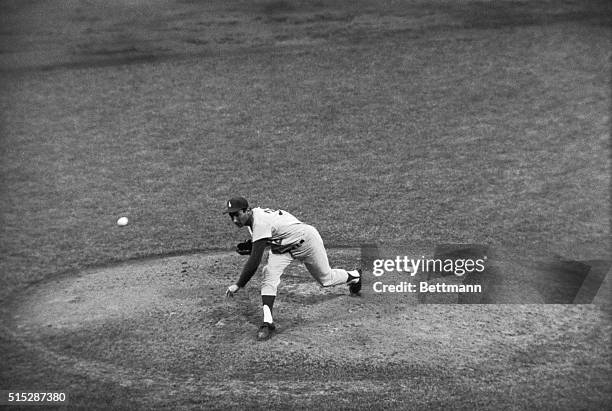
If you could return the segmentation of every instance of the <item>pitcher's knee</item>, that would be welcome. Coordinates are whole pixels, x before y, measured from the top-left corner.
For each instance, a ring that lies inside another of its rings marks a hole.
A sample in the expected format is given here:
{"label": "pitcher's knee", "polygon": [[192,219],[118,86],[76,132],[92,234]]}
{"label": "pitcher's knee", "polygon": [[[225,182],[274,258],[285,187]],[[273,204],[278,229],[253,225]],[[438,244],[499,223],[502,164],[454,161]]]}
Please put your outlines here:
{"label": "pitcher's knee", "polygon": [[261,288],[261,295],[271,295],[276,296],[277,294],[277,289],[278,285],[271,284],[267,283],[262,283]]}
{"label": "pitcher's knee", "polygon": [[263,276],[261,284],[261,295],[277,295],[277,289],[280,283],[280,279],[281,275],[277,270],[271,269],[267,264],[262,270],[262,276]]}
{"label": "pitcher's knee", "polygon": [[262,280],[261,287],[261,294],[264,295],[277,295],[277,289],[280,283],[280,278],[276,279],[277,278],[265,278]]}

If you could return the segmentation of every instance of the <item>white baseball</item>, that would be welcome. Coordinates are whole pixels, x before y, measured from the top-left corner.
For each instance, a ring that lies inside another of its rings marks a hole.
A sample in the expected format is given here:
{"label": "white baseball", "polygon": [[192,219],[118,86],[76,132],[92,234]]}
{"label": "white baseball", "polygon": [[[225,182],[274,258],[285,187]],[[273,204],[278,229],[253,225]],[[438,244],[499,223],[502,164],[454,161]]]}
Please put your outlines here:
{"label": "white baseball", "polygon": [[117,221],[117,225],[122,226],[126,226],[128,223],[128,218],[124,216],[125,217],[120,217]]}

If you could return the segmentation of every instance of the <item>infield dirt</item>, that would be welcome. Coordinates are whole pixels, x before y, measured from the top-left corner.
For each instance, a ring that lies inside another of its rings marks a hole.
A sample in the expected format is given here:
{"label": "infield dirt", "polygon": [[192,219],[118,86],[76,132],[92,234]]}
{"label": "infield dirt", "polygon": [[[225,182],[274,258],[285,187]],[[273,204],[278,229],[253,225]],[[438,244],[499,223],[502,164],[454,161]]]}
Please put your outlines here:
{"label": "infield dirt", "polygon": [[[537,395],[538,401],[553,401],[562,409],[579,403],[593,408],[604,401],[607,381],[593,376],[596,369],[604,377],[611,325],[603,306],[522,304],[494,305],[419,304],[418,295],[375,295],[369,285],[373,278],[367,273],[362,297],[350,297],[346,287],[320,288],[301,265],[293,264],[283,277],[275,312],[279,332],[268,342],[257,342],[254,334],[261,320],[259,289],[249,286],[232,299],[225,299],[223,291],[245,260],[231,252],[209,253],[151,259],[86,270],[76,275],[32,286],[16,297],[8,335],[38,360],[87,379],[143,392],[132,406],[151,408],[220,408],[271,406],[306,408],[324,407],[333,394],[335,408],[392,408],[405,405],[434,408],[454,405],[493,408],[508,406],[528,409]],[[359,249],[334,249],[329,253],[336,265],[347,266],[360,261]],[[538,386],[546,386],[545,392],[536,392]],[[507,275],[522,276],[517,271]]]}

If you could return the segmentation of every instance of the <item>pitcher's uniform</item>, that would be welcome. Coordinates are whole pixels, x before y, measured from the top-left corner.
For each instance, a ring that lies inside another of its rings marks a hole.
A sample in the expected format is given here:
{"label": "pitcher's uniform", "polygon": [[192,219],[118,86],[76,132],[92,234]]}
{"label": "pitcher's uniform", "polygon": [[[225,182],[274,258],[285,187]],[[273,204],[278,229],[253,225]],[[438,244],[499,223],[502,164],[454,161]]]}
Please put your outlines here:
{"label": "pitcher's uniform", "polygon": [[319,232],[313,227],[300,221],[287,211],[256,207],[251,209],[245,197],[234,197],[228,201],[225,213],[229,215],[233,223],[240,228],[247,226],[253,240],[238,245],[249,244],[246,251],[249,256],[237,282],[227,287],[226,294],[229,298],[244,287],[257,270],[266,248],[270,247],[267,263],[262,271],[261,293],[263,314],[263,322],[258,331],[257,338],[262,341],[268,339],[276,329],[272,314],[273,306],[281,276],[288,265],[295,259],[303,262],[310,273],[323,287],[347,284],[352,296],[358,295],[362,285],[361,270],[347,271],[343,269],[332,269],[329,264],[326,251]]}
{"label": "pitcher's uniform", "polygon": [[253,215],[252,229],[248,226],[253,242],[266,238],[270,248],[267,264],[263,269],[263,275],[261,289],[261,295],[276,295],[281,276],[288,265],[295,259],[303,262],[309,272],[322,286],[327,287],[346,283],[349,275],[345,269],[332,269],[329,264],[327,254],[321,237],[316,228],[300,221],[287,211],[256,207],[252,209]]}

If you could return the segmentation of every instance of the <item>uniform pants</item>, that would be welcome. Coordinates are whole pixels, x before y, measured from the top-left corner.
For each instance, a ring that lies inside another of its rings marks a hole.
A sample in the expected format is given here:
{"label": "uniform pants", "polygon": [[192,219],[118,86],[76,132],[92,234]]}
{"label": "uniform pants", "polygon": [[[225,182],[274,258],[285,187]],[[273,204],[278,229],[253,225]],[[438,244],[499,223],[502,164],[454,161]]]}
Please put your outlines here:
{"label": "uniform pants", "polygon": [[261,295],[271,295],[276,296],[281,276],[288,265],[295,259],[303,262],[308,271],[317,282],[324,287],[328,287],[346,283],[348,279],[348,274],[346,270],[342,269],[332,269],[329,264],[327,254],[321,237],[318,231],[314,227],[304,224],[304,230],[303,243],[293,251],[280,254],[274,254],[270,250],[267,263],[263,270],[263,276],[261,288]]}

